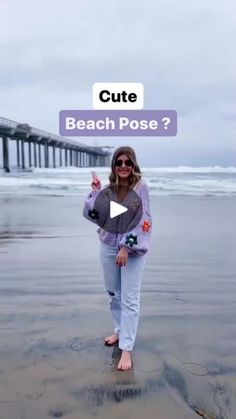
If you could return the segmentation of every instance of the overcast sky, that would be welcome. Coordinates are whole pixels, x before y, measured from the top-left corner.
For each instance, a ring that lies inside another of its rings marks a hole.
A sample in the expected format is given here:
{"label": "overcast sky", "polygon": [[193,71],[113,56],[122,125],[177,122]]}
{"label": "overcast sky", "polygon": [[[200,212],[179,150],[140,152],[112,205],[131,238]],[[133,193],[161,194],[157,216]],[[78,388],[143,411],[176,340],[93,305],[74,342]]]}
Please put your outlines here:
{"label": "overcast sky", "polygon": [[20,122],[27,122],[36,127],[58,134],[58,114],[61,109],[92,109],[92,83],[101,81],[135,81],[144,83],[144,108],[149,109],[176,109],[178,116],[178,136],[171,138],[140,138],[98,139],[88,138],[83,141],[93,145],[108,144],[117,146],[129,144],[134,147],[143,166],[196,165],[236,165],[236,129],[235,125],[236,67],[235,41],[236,37],[236,11],[235,0],[220,2],[209,0],[190,1],[186,0],[147,0],[143,1],[131,0],[112,1],[108,0],[0,0],[1,23],[0,28],[0,115]]}

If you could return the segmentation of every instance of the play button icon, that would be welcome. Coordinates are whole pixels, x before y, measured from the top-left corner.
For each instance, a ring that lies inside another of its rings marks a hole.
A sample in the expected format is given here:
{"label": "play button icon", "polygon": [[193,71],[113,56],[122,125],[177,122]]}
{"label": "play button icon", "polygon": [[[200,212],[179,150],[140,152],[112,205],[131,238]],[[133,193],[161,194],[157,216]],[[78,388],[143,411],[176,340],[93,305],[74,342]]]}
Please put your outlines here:
{"label": "play button icon", "polygon": [[133,230],[139,223],[142,217],[143,209],[141,200],[138,194],[131,188],[126,188],[124,195],[122,199],[118,198],[118,194],[114,187],[103,188],[96,198],[92,209],[88,210],[87,218],[96,223],[102,229],[113,234],[122,234]]}
{"label": "play button icon", "polygon": [[128,208],[124,207],[124,206],[117,203],[118,202],[110,201],[110,218],[113,218],[118,216],[128,211]]}

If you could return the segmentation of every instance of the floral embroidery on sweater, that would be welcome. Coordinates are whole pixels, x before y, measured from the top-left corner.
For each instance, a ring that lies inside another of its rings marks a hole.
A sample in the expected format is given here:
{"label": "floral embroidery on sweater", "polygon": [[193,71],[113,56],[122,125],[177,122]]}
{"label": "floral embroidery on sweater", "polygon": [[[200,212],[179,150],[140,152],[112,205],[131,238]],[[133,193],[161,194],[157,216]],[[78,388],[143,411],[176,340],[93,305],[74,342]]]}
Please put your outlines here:
{"label": "floral embroidery on sweater", "polygon": [[129,245],[131,248],[135,243],[137,246],[138,241],[137,239],[137,235],[133,235],[131,232],[130,234],[126,236],[126,239],[125,244]]}
{"label": "floral embroidery on sweater", "polygon": [[93,219],[94,220],[99,218],[99,212],[97,210],[93,209],[91,210],[89,210],[88,213],[89,217]]}
{"label": "floral embroidery on sweater", "polygon": [[143,225],[142,223],[142,228],[144,232],[148,232],[149,231],[151,227],[151,223],[147,220],[144,220]]}

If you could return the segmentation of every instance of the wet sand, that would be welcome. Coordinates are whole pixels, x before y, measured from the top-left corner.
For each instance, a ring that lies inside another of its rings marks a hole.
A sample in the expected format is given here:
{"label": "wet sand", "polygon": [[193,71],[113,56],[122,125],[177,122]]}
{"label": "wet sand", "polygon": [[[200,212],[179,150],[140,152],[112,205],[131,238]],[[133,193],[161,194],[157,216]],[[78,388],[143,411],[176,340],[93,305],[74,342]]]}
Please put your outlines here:
{"label": "wet sand", "polygon": [[236,237],[235,218],[236,199],[215,197],[152,197],[152,209],[154,221],[152,246],[143,280],[141,299],[141,315],[134,356],[134,370],[130,372],[117,372],[116,367],[119,357],[118,347],[111,348],[103,346],[103,337],[110,333],[112,325],[98,257],[98,241],[94,226],[82,218],[82,198],[46,197],[41,196],[16,198],[8,196],[0,199],[0,417],[6,419],[18,418],[27,419],[58,418],[75,419],[96,417],[101,418],[127,418],[190,419],[199,418],[236,419],[236,341],[235,318],[236,303],[235,260]]}

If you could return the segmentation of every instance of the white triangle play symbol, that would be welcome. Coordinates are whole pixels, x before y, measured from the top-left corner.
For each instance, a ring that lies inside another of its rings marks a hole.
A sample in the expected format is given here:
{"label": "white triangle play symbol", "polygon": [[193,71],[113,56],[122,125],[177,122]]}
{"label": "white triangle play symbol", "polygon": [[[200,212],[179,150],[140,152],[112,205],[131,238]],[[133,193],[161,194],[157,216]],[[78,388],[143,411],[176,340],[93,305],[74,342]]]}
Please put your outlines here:
{"label": "white triangle play symbol", "polygon": [[110,203],[110,218],[113,218],[127,211],[129,209],[111,200]]}

